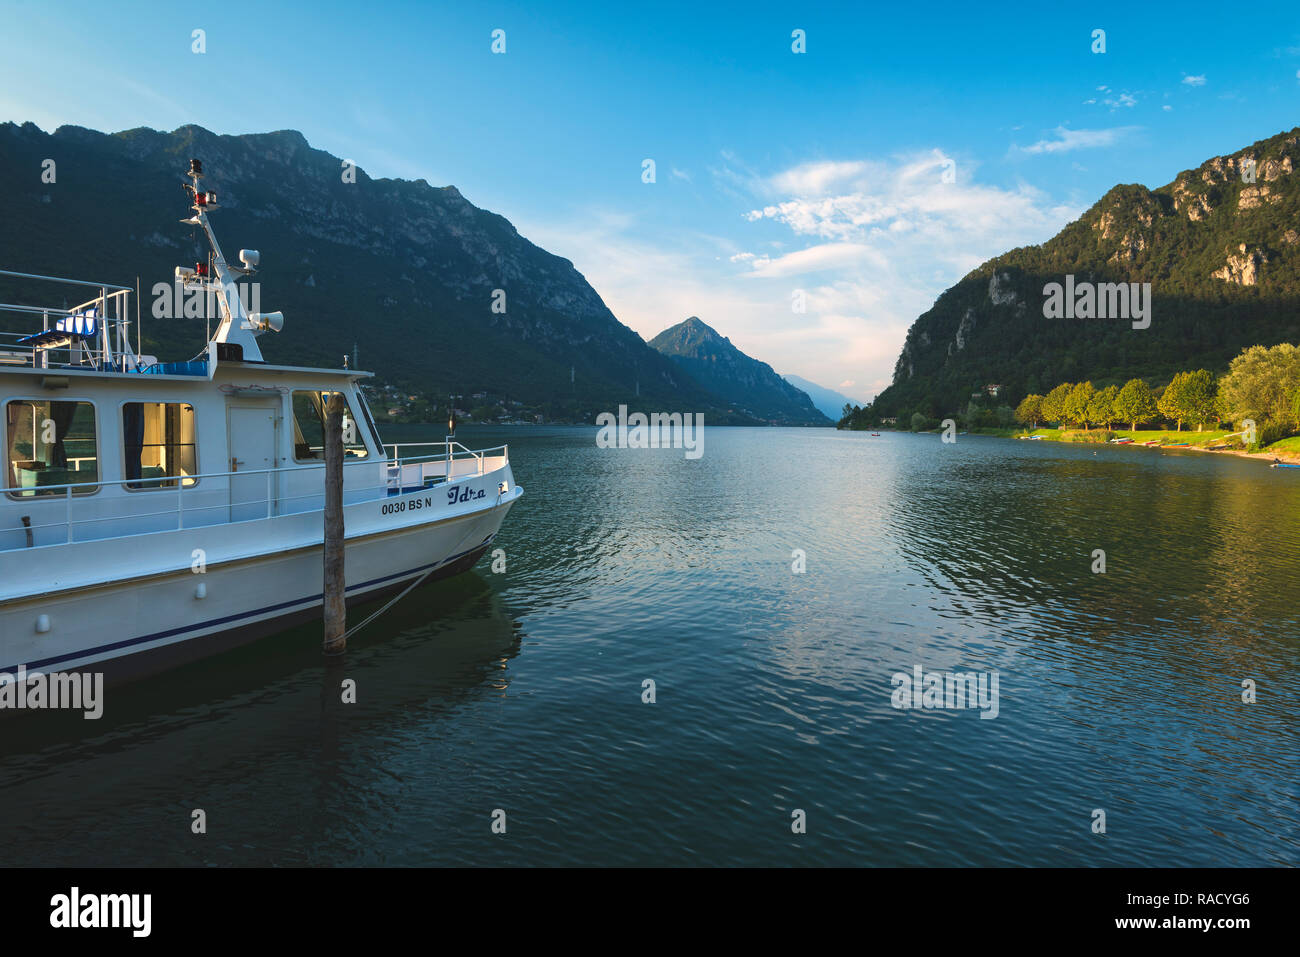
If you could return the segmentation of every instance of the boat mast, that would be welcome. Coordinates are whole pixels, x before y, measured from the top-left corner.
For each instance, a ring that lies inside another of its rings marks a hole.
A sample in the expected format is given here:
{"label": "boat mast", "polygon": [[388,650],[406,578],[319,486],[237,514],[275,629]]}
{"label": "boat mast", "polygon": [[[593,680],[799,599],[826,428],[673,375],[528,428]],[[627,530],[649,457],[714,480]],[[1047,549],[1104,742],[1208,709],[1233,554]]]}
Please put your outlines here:
{"label": "boat mast", "polygon": [[[252,275],[258,262],[258,253],[250,250],[241,250],[242,266],[231,267],[227,262],[208,219],[208,211],[217,207],[215,192],[199,190],[199,182],[203,175],[201,161],[192,158],[188,175],[193,183],[184,185],[193,197],[195,216],[181,222],[202,227],[211,245],[214,276],[207,277],[201,263],[192,278],[200,282],[204,288],[216,293],[222,320],[212,341],[240,345],[245,361],[264,361],[255,337],[268,328],[277,331],[284,318],[278,313],[264,314],[247,312],[238,292],[234,274]],[[189,279],[190,270],[178,270],[178,277]]]}

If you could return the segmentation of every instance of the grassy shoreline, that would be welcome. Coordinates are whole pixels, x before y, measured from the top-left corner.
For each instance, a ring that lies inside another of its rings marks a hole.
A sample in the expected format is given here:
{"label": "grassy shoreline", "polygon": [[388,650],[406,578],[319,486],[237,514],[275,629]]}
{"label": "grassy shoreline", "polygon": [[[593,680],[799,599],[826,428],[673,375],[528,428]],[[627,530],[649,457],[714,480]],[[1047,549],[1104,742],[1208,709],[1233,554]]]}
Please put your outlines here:
{"label": "grassy shoreline", "polygon": [[[1020,428],[978,428],[958,433],[1016,439],[1038,437],[1043,440],[1073,444],[1108,444],[1111,438],[1131,438],[1135,447],[1158,449],[1167,448],[1185,448],[1189,451],[1207,452],[1272,461],[1276,459],[1289,463],[1300,464],[1300,436],[1293,436],[1274,443],[1261,451],[1249,452],[1242,448],[1213,449],[1209,446],[1224,444],[1227,436],[1235,434],[1226,430],[1214,430],[1201,432],[1168,430],[1078,430],[1047,428],[1030,429]],[[926,434],[940,434],[940,429],[925,430]],[[902,432],[907,430],[889,429],[893,432]],[[1148,447],[1147,442],[1157,443]]]}
{"label": "grassy shoreline", "polygon": [[[1109,433],[1099,429],[1090,433],[1083,430],[1043,429],[1033,430],[994,430],[1005,437],[1040,436],[1046,441],[1105,444],[1110,438],[1131,438],[1134,446],[1157,449],[1183,446],[1190,451],[1209,452],[1271,461],[1275,458],[1291,463],[1300,463],[1300,436],[1294,436],[1277,442],[1258,452],[1250,452],[1242,448],[1211,449],[1210,446],[1223,444],[1230,432],[1221,430],[1199,432],[1164,430],[1115,430]],[[1155,444],[1147,446],[1148,441]]]}

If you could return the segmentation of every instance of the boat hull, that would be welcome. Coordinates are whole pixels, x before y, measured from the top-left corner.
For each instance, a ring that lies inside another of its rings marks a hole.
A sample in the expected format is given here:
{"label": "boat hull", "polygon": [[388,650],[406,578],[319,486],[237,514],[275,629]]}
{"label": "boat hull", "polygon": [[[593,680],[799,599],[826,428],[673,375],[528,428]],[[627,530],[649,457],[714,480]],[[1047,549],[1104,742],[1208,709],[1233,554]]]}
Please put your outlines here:
{"label": "boat hull", "polygon": [[[184,641],[107,660],[95,665],[93,669],[104,674],[106,684],[112,685],[144,678],[272,637],[296,626],[321,620],[321,606],[318,602],[313,606],[206,636],[201,642]],[[373,603],[395,595],[409,586],[419,575],[372,590],[349,591],[346,600],[348,608]],[[422,584],[428,584],[464,573],[472,569],[491,546],[486,543],[469,554],[445,566],[432,570]]]}
{"label": "boat hull", "polygon": [[[20,664],[29,672],[100,671],[108,682],[138,678],[246,644],[320,616],[323,599],[323,549],[317,542],[179,568],[168,572],[112,580],[93,585],[6,601],[0,604],[0,671],[15,674]],[[422,577],[441,579],[470,569],[490,547],[508,511],[523,490],[513,489],[511,495],[484,507],[400,527],[366,528],[348,536],[345,551],[346,597],[349,607],[390,595]],[[49,628],[41,634],[38,621]]]}

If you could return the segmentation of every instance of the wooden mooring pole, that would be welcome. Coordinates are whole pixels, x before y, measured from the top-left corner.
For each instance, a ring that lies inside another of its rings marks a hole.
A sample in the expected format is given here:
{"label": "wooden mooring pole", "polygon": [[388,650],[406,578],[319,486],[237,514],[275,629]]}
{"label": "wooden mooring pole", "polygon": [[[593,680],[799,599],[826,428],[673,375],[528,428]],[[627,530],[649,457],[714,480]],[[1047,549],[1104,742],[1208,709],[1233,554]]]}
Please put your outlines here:
{"label": "wooden mooring pole", "polygon": [[343,459],[342,422],[345,406],[342,393],[334,392],[327,405],[324,428],[325,470],[325,493],[323,550],[324,594],[323,610],[324,632],[323,652],[327,655],[341,655],[346,649],[345,565],[344,560],[345,536],[343,506]]}

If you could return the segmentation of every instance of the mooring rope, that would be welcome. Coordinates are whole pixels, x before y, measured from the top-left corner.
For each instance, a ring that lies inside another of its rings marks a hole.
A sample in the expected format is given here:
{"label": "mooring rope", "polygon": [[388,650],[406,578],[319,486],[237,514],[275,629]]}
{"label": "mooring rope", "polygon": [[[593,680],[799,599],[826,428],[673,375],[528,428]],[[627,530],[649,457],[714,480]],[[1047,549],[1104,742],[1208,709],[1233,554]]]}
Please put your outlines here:
{"label": "mooring rope", "polygon": [[[346,631],[341,641],[345,642],[356,632],[383,614],[415,588],[424,582],[429,576],[442,567],[443,562],[435,565],[414,581],[401,592],[361,622]],[[461,547],[469,538],[473,531],[473,522],[472,517],[470,521],[471,528],[451,551],[451,555],[456,555]],[[490,511],[498,506],[505,491],[499,488],[498,495],[491,509],[484,511]]]}

